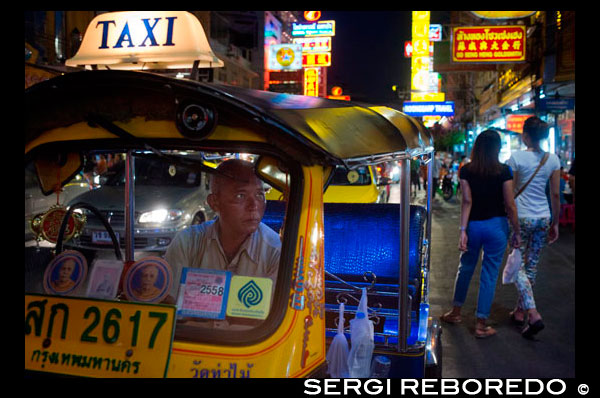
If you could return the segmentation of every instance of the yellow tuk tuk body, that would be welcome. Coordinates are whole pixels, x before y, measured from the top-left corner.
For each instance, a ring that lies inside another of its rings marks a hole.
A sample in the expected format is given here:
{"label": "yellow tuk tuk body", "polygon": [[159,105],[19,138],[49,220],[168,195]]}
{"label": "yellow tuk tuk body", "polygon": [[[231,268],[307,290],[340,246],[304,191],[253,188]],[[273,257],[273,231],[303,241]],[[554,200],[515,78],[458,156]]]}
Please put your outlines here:
{"label": "yellow tuk tuk body", "polygon": [[[250,90],[135,71],[101,70],[70,73],[32,86],[25,91],[25,136],[26,194],[26,229],[25,260],[25,369],[34,376],[37,372],[97,377],[236,378],[327,376],[326,350],[335,332],[338,304],[353,298],[365,286],[374,300],[371,317],[378,321],[375,352],[396,357],[392,375],[421,376],[431,361],[428,353],[436,343],[428,313],[428,247],[422,227],[426,222],[425,209],[410,207],[407,193],[402,204],[324,203],[324,193],[337,166],[350,170],[393,160],[403,161],[406,172],[411,157],[431,155],[432,142],[425,129],[413,119],[393,109],[378,106],[366,107],[349,102]],[[170,272],[179,264],[169,264],[163,256],[176,234],[192,225],[210,222],[213,216],[199,192],[208,187],[208,177],[216,172],[213,165],[228,157],[248,158],[264,183],[285,193],[283,201],[267,200],[263,223],[280,234],[281,254],[276,279],[223,274],[227,289],[219,291],[218,309],[201,316],[182,313],[181,294],[169,301],[168,288],[184,284]],[[161,269],[163,294],[147,301],[128,290],[138,281],[134,271],[148,262]],[[86,192],[67,195],[65,186],[84,177],[92,182]],[[75,264],[68,287],[58,287],[65,263]],[[101,276],[113,275],[112,291],[99,295]],[[109,177],[101,175],[99,160],[114,160],[117,167],[107,167]],[[165,205],[168,191],[177,191],[179,203]],[[43,210],[38,203],[48,204],[48,198],[56,198],[57,205]],[[220,329],[214,325],[227,320],[236,327]],[[249,285],[255,301],[243,301]],[[154,177],[167,180],[151,191]],[[370,235],[379,239],[362,245],[352,240],[367,241]],[[347,313],[356,312],[356,305],[348,301]]]}

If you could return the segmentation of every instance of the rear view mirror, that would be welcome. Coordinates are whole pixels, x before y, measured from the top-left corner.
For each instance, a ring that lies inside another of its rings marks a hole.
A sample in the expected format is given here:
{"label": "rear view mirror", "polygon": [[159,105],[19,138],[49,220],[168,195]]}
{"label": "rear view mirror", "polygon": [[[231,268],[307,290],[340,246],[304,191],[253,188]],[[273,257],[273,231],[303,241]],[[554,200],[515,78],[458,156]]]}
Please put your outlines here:
{"label": "rear view mirror", "polygon": [[34,162],[37,176],[40,183],[40,187],[43,194],[47,196],[61,188],[67,183],[72,180],[77,173],[83,168],[83,159],[80,153],[74,152],[72,153],[47,153],[38,155]]}
{"label": "rear view mirror", "polygon": [[285,166],[280,161],[273,157],[269,156],[261,156],[258,160],[255,167],[257,175],[262,179],[279,191],[283,193],[289,191],[289,172]]}

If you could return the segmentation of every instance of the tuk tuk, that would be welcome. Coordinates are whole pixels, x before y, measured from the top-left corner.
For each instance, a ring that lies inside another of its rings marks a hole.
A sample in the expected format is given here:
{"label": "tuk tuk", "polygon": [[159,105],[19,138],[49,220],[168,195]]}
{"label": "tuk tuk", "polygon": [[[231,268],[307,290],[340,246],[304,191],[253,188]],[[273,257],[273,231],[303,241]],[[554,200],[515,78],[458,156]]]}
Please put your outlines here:
{"label": "tuk tuk", "polygon": [[[328,377],[326,352],[336,333],[340,302],[345,304],[346,322],[357,312],[361,290],[367,289],[368,317],[374,323],[374,356],[387,356],[391,364],[387,377],[441,376],[441,327],[429,314],[429,260],[431,226],[430,191],[427,206],[410,205],[410,159],[416,156],[426,161],[433,156],[433,141],[420,122],[394,109],[319,98],[261,91],[174,77],[154,72],[110,69],[72,72],[34,85],[25,91],[25,175],[38,184],[26,191],[26,205],[49,197],[57,201],[44,211],[26,216],[25,270],[25,370],[30,377],[43,374],[94,377],[243,378],[288,377]],[[239,274],[228,270],[187,267],[167,261],[169,248],[179,233],[212,223],[211,216],[191,224],[204,201],[176,200],[165,192],[176,190],[180,196],[208,187],[223,159],[243,159],[250,164],[267,191],[271,187],[284,194],[282,200],[264,200],[263,224],[279,236],[280,252],[275,275]],[[323,199],[336,168],[343,167],[350,173],[358,168],[396,160],[401,163],[400,203],[325,203]],[[97,182],[80,195],[63,198],[63,188],[83,177]],[[98,16],[116,21],[116,38],[123,31],[115,14],[129,18],[125,23],[131,27],[140,13],[108,13]],[[178,12],[162,16],[167,36],[173,24],[192,19]],[[150,279],[152,293],[140,293]],[[110,43],[113,36],[99,34],[99,39]],[[110,26],[95,20],[89,26]],[[349,322],[343,329],[349,339]]]}

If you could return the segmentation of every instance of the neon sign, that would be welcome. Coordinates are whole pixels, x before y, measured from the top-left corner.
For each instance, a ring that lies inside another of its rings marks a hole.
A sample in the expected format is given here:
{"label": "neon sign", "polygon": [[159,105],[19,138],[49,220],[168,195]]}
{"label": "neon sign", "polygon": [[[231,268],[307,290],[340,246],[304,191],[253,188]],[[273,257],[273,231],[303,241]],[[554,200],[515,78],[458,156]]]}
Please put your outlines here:
{"label": "neon sign", "polygon": [[331,65],[331,53],[327,52],[328,53],[302,53],[302,67],[323,67]]}
{"label": "neon sign", "polygon": [[309,23],[292,23],[292,36],[298,37],[305,36],[335,36],[335,22],[333,19],[328,21],[321,21]]}
{"label": "neon sign", "polygon": [[411,59],[411,91],[426,92],[428,88],[428,77],[430,69],[429,44],[429,31],[430,11],[412,11],[412,49],[413,53]]}
{"label": "neon sign", "polygon": [[526,43],[526,27],[523,25],[503,26],[489,26],[457,27],[453,28],[452,49],[452,57],[454,62],[519,62],[525,61]]}
{"label": "neon sign", "polygon": [[331,51],[332,47],[332,41],[331,37],[325,36],[319,37],[313,37],[293,38],[293,43],[302,45],[302,52],[326,52]]}
{"label": "neon sign", "polygon": [[319,68],[304,68],[304,96],[313,96],[318,97],[319,89]]}
{"label": "neon sign", "polygon": [[319,20],[321,16],[321,11],[304,11],[304,17],[307,21],[311,21],[311,22]]}
{"label": "neon sign", "polygon": [[454,116],[454,101],[446,101],[444,102],[404,102],[403,107],[403,112],[408,115],[416,117],[429,116]]}
{"label": "neon sign", "polygon": [[302,50],[301,45],[295,44],[278,44],[269,46],[269,58],[268,66],[269,70],[298,70],[302,68]]}

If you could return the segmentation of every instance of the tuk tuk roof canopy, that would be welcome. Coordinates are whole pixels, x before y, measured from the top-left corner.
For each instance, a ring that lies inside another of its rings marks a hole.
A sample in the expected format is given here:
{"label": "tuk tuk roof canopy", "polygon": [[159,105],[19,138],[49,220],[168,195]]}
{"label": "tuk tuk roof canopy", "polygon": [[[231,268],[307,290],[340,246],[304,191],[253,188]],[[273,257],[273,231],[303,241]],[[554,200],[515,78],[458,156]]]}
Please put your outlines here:
{"label": "tuk tuk roof canopy", "polygon": [[[422,155],[433,151],[433,141],[427,129],[410,116],[388,107],[367,105],[321,98],[269,92],[174,78],[146,72],[97,70],[70,73],[35,85],[25,91],[26,121],[26,152],[33,141],[43,133],[53,129],[66,127],[79,122],[90,122],[88,117],[91,112],[98,113],[111,122],[126,121],[139,116],[146,120],[160,120],[176,124],[177,105],[187,101],[210,105],[215,109],[217,125],[245,129],[262,135],[266,141],[302,163],[343,164],[351,167],[360,164],[370,164]],[[145,136],[136,132],[138,139],[173,138],[172,132],[161,137],[154,132]],[[217,139],[212,132],[202,142]],[[189,140],[181,134],[180,139]]]}
{"label": "tuk tuk roof canopy", "polygon": [[88,26],[77,54],[64,62],[68,67],[84,66],[88,69],[138,69],[142,70],[155,69],[179,69],[192,68],[196,60],[199,68],[208,68],[223,67],[224,63],[213,53],[202,26],[196,16],[186,11],[120,11],[100,14],[93,19]]}

